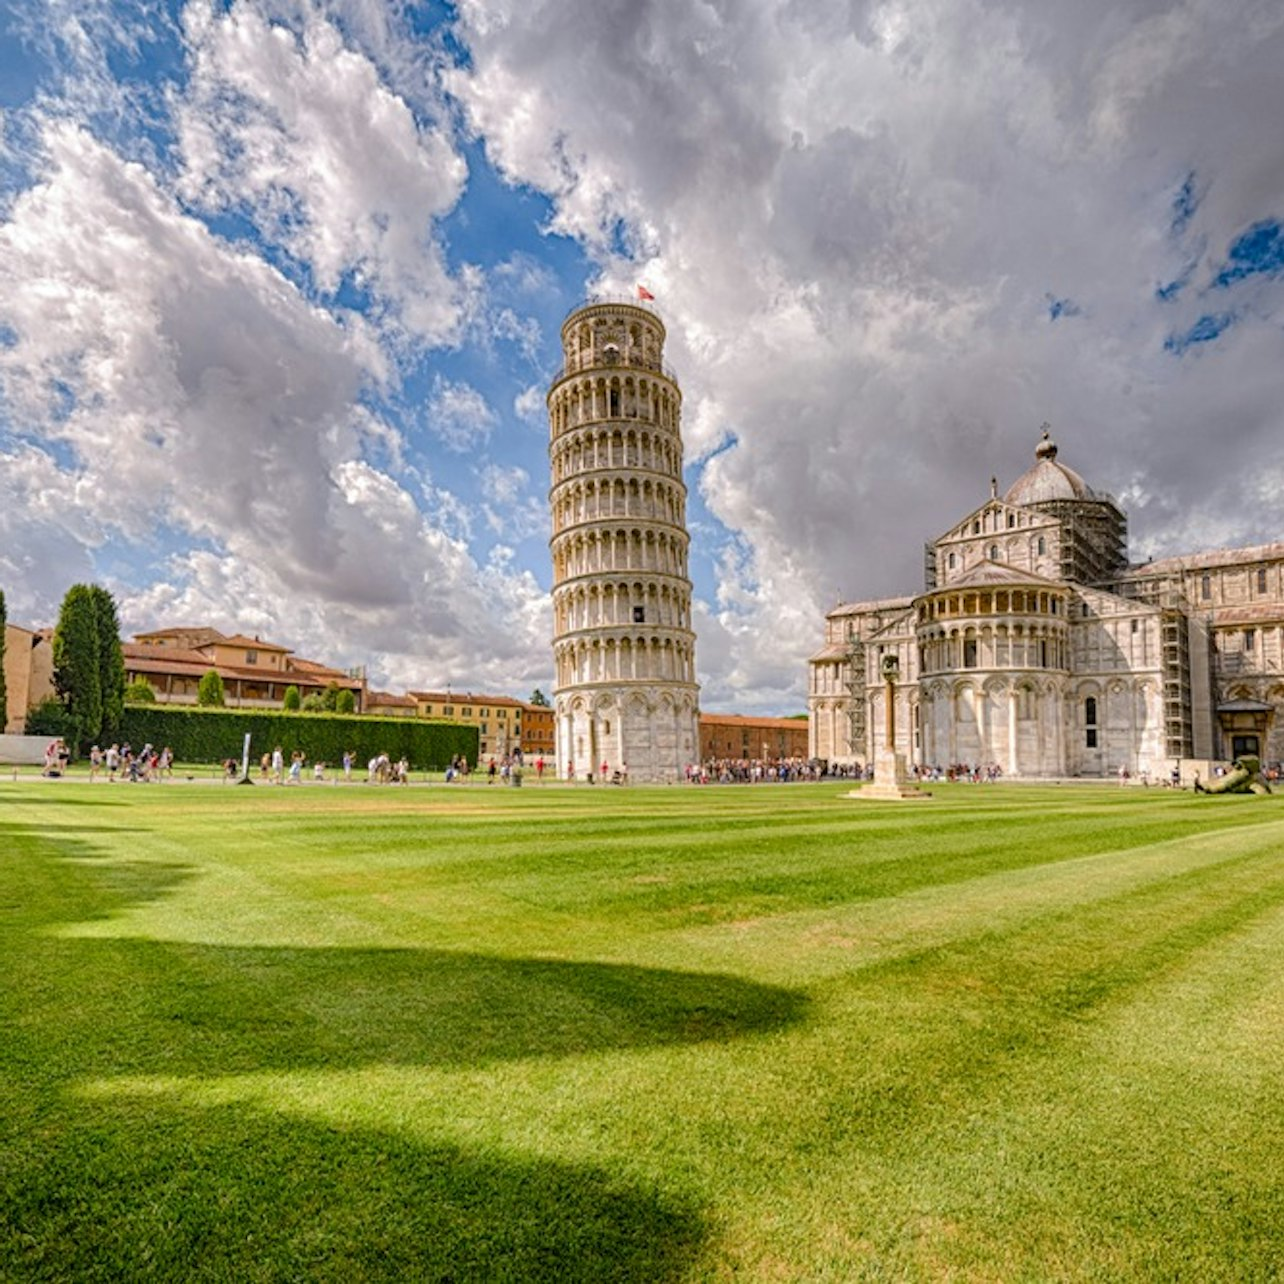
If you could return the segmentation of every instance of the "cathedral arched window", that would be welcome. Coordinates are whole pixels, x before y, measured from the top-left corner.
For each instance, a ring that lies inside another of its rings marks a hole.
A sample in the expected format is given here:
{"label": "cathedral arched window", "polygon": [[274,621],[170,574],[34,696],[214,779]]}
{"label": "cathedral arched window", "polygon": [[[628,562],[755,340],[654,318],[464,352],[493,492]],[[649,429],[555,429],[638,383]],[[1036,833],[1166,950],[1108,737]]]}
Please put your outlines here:
{"label": "cathedral arched window", "polygon": [[989,557],[991,561],[999,561],[999,549],[998,545],[991,545],[989,551]]}
{"label": "cathedral arched window", "polygon": [[1090,696],[1085,699],[1084,705],[1085,727],[1086,734],[1085,739],[1086,748],[1095,749],[1098,743],[1098,707],[1096,698]]}
{"label": "cathedral arched window", "polygon": [[1046,541],[1044,537],[1040,536],[1037,541],[1037,555],[1042,556],[1046,554]]}

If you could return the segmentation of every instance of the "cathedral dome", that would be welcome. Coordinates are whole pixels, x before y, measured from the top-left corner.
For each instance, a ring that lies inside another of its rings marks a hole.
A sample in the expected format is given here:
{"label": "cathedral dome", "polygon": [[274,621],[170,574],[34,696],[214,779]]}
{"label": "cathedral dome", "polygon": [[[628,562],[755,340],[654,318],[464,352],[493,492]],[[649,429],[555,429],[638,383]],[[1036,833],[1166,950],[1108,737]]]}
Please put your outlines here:
{"label": "cathedral dome", "polygon": [[1028,505],[1061,500],[1095,500],[1099,498],[1076,472],[1057,461],[1057,447],[1046,427],[1036,451],[1036,463],[1011,486],[1004,497],[1006,503],[1017,505]]}

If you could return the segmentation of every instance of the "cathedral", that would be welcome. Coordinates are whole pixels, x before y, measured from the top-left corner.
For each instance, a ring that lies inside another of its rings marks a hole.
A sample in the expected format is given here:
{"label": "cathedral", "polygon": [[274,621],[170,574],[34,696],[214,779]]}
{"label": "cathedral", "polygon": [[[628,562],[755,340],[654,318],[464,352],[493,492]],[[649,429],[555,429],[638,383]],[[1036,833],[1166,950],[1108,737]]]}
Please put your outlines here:
{"label": "cathedral", "polygon": [[[1284,543],[1218,550],[1130,565],[1126,557],[1127,518],[1117,502],[1063,464],[1046,427],[1033,465],[1001,496],[995,481],[985,502],[926,547],[924,589],[916,595],[840,604],[826,615],[825,645],[809,660],[809,750],[813,757],[843,764],[868,764],[889,747],[920,768],[980,765],[1016,778],[1117,777],[1169,779],[1175,770],[1184,781],[1242,753],[1277,763],[1284,754],[1284,589]],[[889,724],[897,744],[884,744]]]}

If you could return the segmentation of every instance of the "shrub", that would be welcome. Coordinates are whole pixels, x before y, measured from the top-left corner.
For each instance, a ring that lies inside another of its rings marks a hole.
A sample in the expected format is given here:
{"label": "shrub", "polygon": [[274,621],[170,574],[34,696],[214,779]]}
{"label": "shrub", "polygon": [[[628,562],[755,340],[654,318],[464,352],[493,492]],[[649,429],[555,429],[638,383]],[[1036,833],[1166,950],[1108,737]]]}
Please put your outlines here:
{"label": "shrub", "polygon": [[339,691],[336,697],[335,710],[339,715],[352,715],[355,711],[355,695],[350,689],[344,689]]}
{"label": "shrub", "polygon": [[299,711],[301,704],[301,700],[299,688],[295,685],[291,684],[285,688],[283,700],[283,708],[287,711]]}
{"label": "shrub", "polygon": [[78,721],[57,696],[49,696],[30,709],[26,715],[25,734],[64,738],[69,748],[75,751],[75,739],[78,732]]}
{"label": "shrub", "polygon": [[224,685],[220,674],[214,669],[210,669],[202,677],[198,685],[197,702],[199,706],[212,708],[224,706],[225,700]]}
{"label": "shrub", "polygon": [[129,683],[124,692],[124,702],[135,704],[156,704],[156,695],[154,689],[146,679],[138,678]]}
{"label": "shrub", "polygon": [[339,763],[345,750],[354,750],[360,763],[384,751],[395,760],[404,756],[415,769],[444,769],[455,755],[463,755],[475,764],[479,750],[479,728],[422,719],[294,713],[280,710],[236,710],[134,704],[124,710],[121,736],[132,744],[152,743],[170,745],[180,761],[206,764],[240,757],[245,733],[251,734],[251,754],[257,755],[280,743],[286,750],[301,749],[310,762]]}

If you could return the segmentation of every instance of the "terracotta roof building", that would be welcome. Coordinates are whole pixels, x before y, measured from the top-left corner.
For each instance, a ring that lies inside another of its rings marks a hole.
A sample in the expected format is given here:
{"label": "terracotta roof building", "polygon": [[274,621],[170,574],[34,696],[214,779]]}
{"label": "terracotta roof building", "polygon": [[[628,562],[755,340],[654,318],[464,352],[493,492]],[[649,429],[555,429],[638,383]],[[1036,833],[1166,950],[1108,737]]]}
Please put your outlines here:
{"label": "terracotta roof building", "polygon": [[199,681],[212,668],[223,680],[226,706],[246,708],[281,708],[288,686],[297,686],[302,697],[323,692],[332,685],[353,692],[357,712],[365,711],[366,686],[364,677],[296,656],[290,648],[242,634],[226,635],[210,627],[165,628],[135,635],[133,643],[122,643],[127,681],[147,680],[160,703],[196,704]]}

